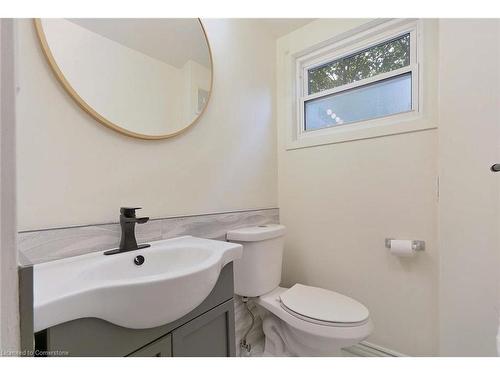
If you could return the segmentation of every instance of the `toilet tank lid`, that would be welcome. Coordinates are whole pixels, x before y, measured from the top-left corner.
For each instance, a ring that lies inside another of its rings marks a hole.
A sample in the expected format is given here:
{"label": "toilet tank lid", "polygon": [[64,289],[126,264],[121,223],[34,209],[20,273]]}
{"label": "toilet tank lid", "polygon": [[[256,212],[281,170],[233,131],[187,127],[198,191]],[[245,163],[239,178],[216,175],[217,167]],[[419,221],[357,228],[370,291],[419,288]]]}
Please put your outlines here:
{"label": "toilet tank lid", "polygon": [[247,227],[228,231],[226,236],[227,240],[232,240],[245,242],[260,241],[274,238],[282,236],[285,234],[285,228],[283,225],[275,224],[268,224],[259,226]]}

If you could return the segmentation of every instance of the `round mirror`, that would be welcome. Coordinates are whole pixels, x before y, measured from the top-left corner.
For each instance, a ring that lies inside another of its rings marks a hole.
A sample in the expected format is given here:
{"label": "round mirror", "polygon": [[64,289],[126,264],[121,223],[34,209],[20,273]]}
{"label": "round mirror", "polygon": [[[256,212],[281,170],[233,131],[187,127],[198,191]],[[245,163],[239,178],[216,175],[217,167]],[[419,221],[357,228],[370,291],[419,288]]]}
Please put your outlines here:
{"label": "round mirror", "polygon": [[196,122],[207,106],[210,96],[213,78],[212,59],[209,44],[201,21],[197,19],[36,19],[35,25],[40,42],[51,67],[64,88],[80,106],[102,124],[127,135],[144,139],[161,139],[175,136]]}

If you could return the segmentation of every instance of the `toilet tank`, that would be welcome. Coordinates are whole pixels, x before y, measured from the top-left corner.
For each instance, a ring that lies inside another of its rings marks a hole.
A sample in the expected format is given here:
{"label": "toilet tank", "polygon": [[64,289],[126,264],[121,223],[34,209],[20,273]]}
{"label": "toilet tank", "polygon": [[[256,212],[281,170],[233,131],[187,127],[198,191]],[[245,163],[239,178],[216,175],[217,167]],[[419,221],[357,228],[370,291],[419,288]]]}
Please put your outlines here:
{"label": "toilet tank", "polygon": [[238,243],[243,245],[243,254],[241,258],[234,261],[234,279],[235,293],[240,296],[253,297],[264,295],[279,286],[281,280],[282,260],[284,241],[285,227],[277,224],[269,224],[265,225],[243,228],[229,231],[226,236],[228,241]]}

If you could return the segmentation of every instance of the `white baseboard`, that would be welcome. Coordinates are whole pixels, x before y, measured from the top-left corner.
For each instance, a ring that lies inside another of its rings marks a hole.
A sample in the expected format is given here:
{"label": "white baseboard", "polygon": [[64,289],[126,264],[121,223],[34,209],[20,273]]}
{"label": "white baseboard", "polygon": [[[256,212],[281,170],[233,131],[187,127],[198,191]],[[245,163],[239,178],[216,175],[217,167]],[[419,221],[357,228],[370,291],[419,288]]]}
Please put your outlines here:
{"label": "white baseboard", "polygon": [[347,352],[356,356],[365,357],[406,357],[407,355],[400,353],[390,349],[386,348],[364,341],[360,343],[348,348],[342,349]]}

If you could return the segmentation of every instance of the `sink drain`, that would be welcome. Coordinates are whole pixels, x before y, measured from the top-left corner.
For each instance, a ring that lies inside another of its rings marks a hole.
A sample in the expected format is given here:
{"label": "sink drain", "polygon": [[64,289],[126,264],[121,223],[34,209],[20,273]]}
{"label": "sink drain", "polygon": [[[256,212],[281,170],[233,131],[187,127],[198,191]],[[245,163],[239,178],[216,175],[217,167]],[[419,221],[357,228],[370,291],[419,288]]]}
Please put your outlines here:
{"label": "sink drain", "polygon": [[142,265],[144,263],[145,259],[142,255],[139,255],[134,258],[134,264],[138,266]]}

